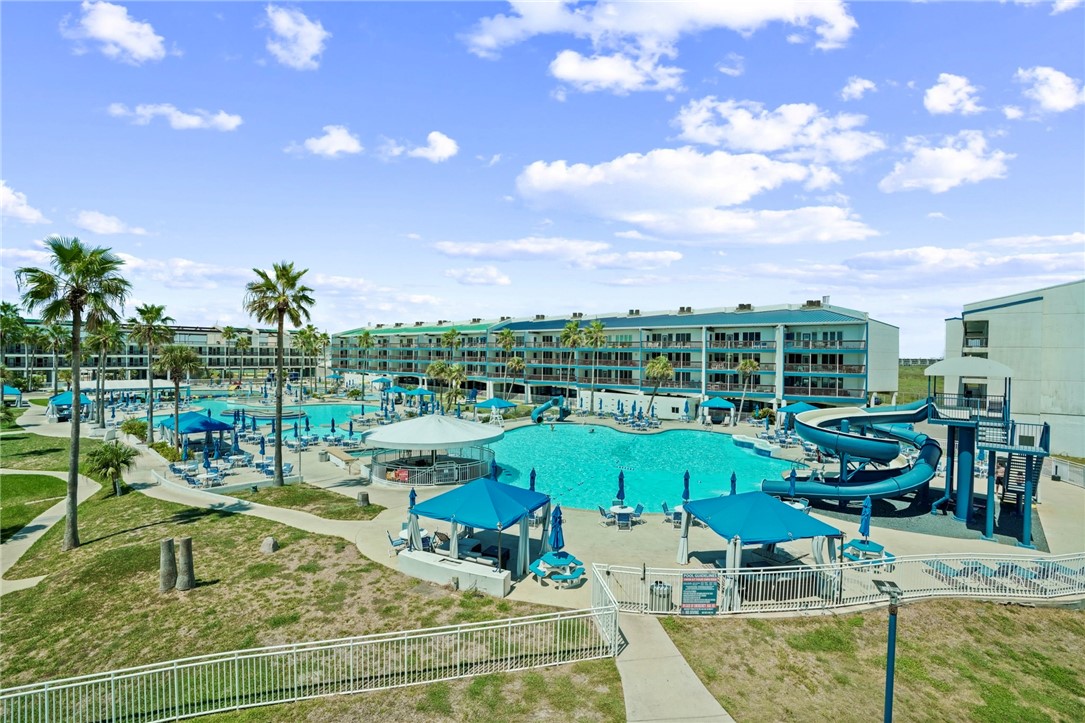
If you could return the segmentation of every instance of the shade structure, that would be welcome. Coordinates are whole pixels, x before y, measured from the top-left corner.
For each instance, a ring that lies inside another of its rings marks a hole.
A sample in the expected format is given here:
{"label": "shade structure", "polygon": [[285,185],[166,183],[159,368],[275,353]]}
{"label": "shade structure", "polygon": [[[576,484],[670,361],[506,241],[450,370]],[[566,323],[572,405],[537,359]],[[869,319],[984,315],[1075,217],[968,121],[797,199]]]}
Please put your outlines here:
{"label": "shade structure", "polygon": [[554,507],[551,517],[551,528],[549,538],[549,543],[552,550],[558,552],[562,550],[564,546],[563,523],[560,504]]}
{"label": "shade structure", "polygon": [[370,382],[372,385],[381,386],[391,386],[391,380],[385,377],[381,377],[375,379]]}
{"label": "shade structure", "polygon": [[685,512],[700,520],[718,534],[729,540],[737,536],[746,544],[771,544],[820,536],[837,537],[842,535],[841,531],[760,491],[754,491],[737,495],[695,500],[684,505]]}
{"label": "shade structure", "polygon": [[420,397],[425,396],[435,396],[436,393],[430,390],[420,387],[415,388],[404,393],[408,396]]}
{"label": "shade structure", "polygon": [[869,539],[870,533],[870,527],[872,511],[872,502],[869,495],[864,499],[863,503],[859,527],[859,533],[864,540]]}
{"label": "shade structure", "polygon": [[476,404],[475,409],[504,409],[516,407],[516,404],[500,398],[494,397],[483,402]]}
{"label": "shade structure", "polygon": [[[180,414],[178,418],[180,434],[186,434],[232,430],[232,425],[227,422],[215,419],[204,414],[190,411]],[[169,429],[174,429],[174,418],[172,414],[168,416],[160,417],[159,426]]]}
{"label": "shade structure", "polygon": [[[48,403],[54,407],[63,406],[71,406],[73,403],[73,395],[71,391],[61,393],[50,398]],[[80,406],[87,405],[91,403],[89,398],[86,394],[80,393]],[[4,391],[6,396],[8,391]]]}
{"label": "shade structure", "polygon": [[390,387],[387,391],[393,394],[409,394],[410,390],[398,385],[395,385]]}
{"label": "shade structure", "polygon": [[792,414],[797,414],[809,411],[817,410],[819,408],[805,402],[799,402],[781,407],[777,410],[779,413]]}
{"label": "shade structure", "polygon": [[483,445],[503,438],[505,432],[499,427],[451,417],[428,415],[385,426],[371,433],[366,440],[366,446],[389,449],[414,450],[434,450]]}
{"label": "shade structure", "polygon": [[701,408],[716,409],[734,409],[734,404],[720,397],[711,397],[700,404]]}
{"label": "shade structure", "polygon": [[483,529],[494,530],[507,529],[522,518],[549,503],[550,499],[547,495],[499,482],[489,478],[481,478],[415,505],[411,512],[417,516],[447,521],[454,521],[461,525]]}

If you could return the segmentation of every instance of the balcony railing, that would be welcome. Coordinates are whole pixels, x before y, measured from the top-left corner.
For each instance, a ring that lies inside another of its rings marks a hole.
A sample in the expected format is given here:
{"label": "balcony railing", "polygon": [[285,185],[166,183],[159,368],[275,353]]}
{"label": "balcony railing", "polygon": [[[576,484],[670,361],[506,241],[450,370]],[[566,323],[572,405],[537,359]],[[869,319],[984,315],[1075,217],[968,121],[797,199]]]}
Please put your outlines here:
{"label": "balcony railing", "polygon": [[[739,366],[740,362],[709,362],[708,367],[709,371],[737,371]],[[775,363],[768,362],[766,363],[759,363],[756,373],[761,372],[774,372],[776,367]]]}
{"label": "balcony railing", "polygon": [[833,364],[784,364],[784,372],[805,373],[825,373],[848,374],[861,374],[865,372],[865,365]]}
{"label": "balcony railing", "polygon": [[701,349],[701,342],[670,341],[644,341],[642,347],[648,349]]}
{"label": "balcony railing", "polygon": [[861,389],[826,388],[799,386],[785,386],[784,391],[785,395],[792,396],[820,397],[833,398],[865,398],[865,391]]}
{"label": "balcony railing", "polygon": [[988,396],[941,393],[934,395],[934,403],[940,417],[948,419],[1003,419],[1008,418],[1008,410],[1005,404],[1005,398],[1001,396]]}
{"label": "balcony railing", "polygon": [[776,346],[775,341],[763,340],[733,340],[729,341],[708,341],[707,347],[715,349],[745,349],[769,351],[775,350]]}
{"label": "balcony railing", "polygon": [[988,346],[988,337],[984,336],[982,337],[965,337],[964,342],[964,346],[971,349],[980,348],[984,348]]}
{"label": "balcony railing", "polygon": [[866,349],[866,340],[804,340],[793,339],[784,341],[784,349],[795,349],[842,350],[861,351]]}

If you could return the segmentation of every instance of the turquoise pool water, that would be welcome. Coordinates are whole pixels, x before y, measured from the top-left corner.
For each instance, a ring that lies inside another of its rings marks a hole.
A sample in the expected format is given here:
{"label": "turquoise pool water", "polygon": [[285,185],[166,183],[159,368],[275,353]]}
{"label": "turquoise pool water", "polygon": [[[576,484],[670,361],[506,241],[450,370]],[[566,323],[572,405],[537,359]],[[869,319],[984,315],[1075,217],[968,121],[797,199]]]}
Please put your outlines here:
{"label": "turquoise pool water", "polygon": [[643,503],[647,512],[660,512],[663,500],[672,506],[681,502],[684,471],[689,470],[691,500],[729,493],[731,472],[737,474],[737,492],[758,491],[762,478],[779,476],[791,467],[788,462],[759,455],[751,450],[735,447],[729,435],[689,430],[675,430],[654,434],[631,434],[603,426],[560,424],[551,431],[549,424],[509,430],[503,439],[491,445],[501,470],[500,481],[522,487],[528,487],[531,468],[536,470],[536,489],[549,495],[562,505],[582,509],[608,508],[617,490],[618,472],[624,470],[627,505]]}
{"label": "turquoise pool water", "polygon": [[[329,427],[333,417],[338,428],[346,428],[349,420],[352,416],[374,411],[374,407],[366,407],[360,404],[329,404],[315,403],[298,405],[298,404],[283,404],[284,416],[290,412],[302,411],[309,416],[311,427]],[[240,405],[214,399],[193,399],[193,405],[212,410],[214,416],[232,421],[233,411],[242,408],[256,412],[262,417],[258,419],[258,426],[270,426],[270,418],[264,419],[262,415],[274,416],[274,405]],[[292,429],[293,420],[285,420],[286,425]],[[356,427],[356,432],[361,428]]]}

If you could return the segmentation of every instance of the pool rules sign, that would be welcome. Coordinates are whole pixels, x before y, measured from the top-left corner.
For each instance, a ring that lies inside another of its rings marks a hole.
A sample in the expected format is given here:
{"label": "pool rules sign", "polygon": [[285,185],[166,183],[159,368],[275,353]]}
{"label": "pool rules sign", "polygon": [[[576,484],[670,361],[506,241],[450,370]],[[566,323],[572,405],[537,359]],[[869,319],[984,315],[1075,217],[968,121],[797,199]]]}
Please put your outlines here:
{"label": "pool rules sign", "polygon": [[680,615],[716,615],[718,611],[717,593],[718,589],[718,577],[714,574],[690,573],[682,573],[682,589],[680,609]]}

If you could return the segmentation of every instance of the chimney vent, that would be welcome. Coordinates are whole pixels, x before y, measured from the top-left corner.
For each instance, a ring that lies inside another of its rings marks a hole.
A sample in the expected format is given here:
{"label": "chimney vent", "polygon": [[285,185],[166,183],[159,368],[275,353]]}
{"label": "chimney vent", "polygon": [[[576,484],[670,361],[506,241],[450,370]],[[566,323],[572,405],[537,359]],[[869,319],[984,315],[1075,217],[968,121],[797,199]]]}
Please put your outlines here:
{"label": "chimney vent", "polygon": [[737,307],[737,311],[753,311],[753,305],[748,303],[740,303]]}
{"label": "chimney vent", "polygon": [[583,313],[581,312],[573,312],[571,316],[571,318],[575,319],[579,319],[583,318]]}
{"label": "chimney vent", "polygon": [[375,328],[379,329],[384,327],[384,325],[383,323],[379,323],[377,324],[376,324]]}
{"label": "chimney vent", "polygon": [[394,328],[399,328],[403,326],[403,323],[401,322],[395,322],[394,326],[396,327]]}
{"label": "chimney vent", "polygon": [[691,314],[693,311],[692,307],[687,306],[679,307],[679,314]]}
{"label": "chimney vent", "polygon": [[423,321],[417,321],[413,324],[417,327],[423,326],[426,323]]}
{"label": "chimney vent", "polygon": [[640,310],[638,309],[630,309],[628,313],[628,316],[639,316],[640,314]]}
{"label": "chimney vent", "polygon": [[477,324],[481,322],[481,318],[472,318],[471,323],[473,324]]}
{"label": "chimney vent", "polygon": [[538,321],[541,320],[545,320],[545,315],[541,314],[536,314],[534,318]]}
{"label": "chimney vent", "polygon": [[508,320],[512,318],[509,316],[501,316],[500,319],[501,322]]}

